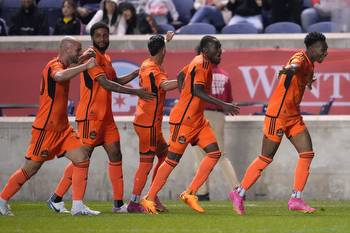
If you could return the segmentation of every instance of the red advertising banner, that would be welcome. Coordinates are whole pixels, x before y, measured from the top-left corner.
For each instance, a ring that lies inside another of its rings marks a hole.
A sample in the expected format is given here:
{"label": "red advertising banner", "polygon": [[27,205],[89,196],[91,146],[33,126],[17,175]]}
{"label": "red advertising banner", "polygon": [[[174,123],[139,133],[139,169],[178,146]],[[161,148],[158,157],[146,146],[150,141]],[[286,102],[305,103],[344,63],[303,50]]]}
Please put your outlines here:
{"label": "red advertising banner", "polygon": [[[229,73],[231,81],[233,98],[237,102],[255,102],[266,103],[278,82],[277,75],[281,68],[297,50],[291,49],[274,49],[250,49],[224,50],[220,67]],[[0,51],[1,82],[0,87],[0,104],[34,104],[38,102],[39,89],[42,69],[49,60],[57,54],[52,51],[30,51]],[[317,78],[311,91],[306,91],[302,104],[302,111],[314,114],[318,114],[322,106],[331,98],[335,100],[329,114],[350,114],[350,49],[329,49],[329,55],[322,64],[315,64],[315,77]],[[137,68],[148,55],[147,51],[108,51],[119,76],[130,72]],[[167,51],[164,66],[170,79],[175,78],[178,71],[192,59],[195,51]],[[133,115],[138,97],[114,93],[113,98],[113,104],[112,108],[115,115]],[[35,114],[36,109],[3,109],[3,114],[9,116]],[[79,78],[75,78],[71,83],[70,92],[70,97],[76,105],[79,100]],[[258,105],[251,107],[242,107],[241,114],[250,114],[261,111],[262,105]],[[167,98],[178,98],[178,91],[172,91],[167,94]],[[138,78],[128,85],[138,87]]]}

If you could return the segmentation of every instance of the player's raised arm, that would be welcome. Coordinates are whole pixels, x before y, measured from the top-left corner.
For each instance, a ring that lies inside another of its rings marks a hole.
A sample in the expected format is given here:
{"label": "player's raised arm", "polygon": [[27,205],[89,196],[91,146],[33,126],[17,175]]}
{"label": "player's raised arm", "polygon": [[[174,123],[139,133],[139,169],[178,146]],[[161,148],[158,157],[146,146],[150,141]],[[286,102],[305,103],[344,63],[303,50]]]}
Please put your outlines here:
{"label": "player's raised arm", "polygon": [[86,63],[59,71],[53,76],[53,79],[58,82],[63,82],[71,79],[78,75],[79,73],[89,69],[93,68],[96,64],[95,58],[90,58]]}
{"label": "player's raised arm", "polygon": [[99,75],[101,76],[97,77],[97,80],[102,87],[110,91],[115,92],[127,94],[136,95],[141,98],[145,100],[150,100],[154,98],[154,94],[146,91],[147,90],[141,89],[137,89],[131,88],[121,85],[120,84],[107,79],[105,76],[106,75]]}
{"label": "player's raised arm", "polygon": [[165,81],[160,84],[160,88],[164,90],[164,91],[168,91],[176,89],[178,86],[178,81],[176,80],[168,80],[166,81]]}

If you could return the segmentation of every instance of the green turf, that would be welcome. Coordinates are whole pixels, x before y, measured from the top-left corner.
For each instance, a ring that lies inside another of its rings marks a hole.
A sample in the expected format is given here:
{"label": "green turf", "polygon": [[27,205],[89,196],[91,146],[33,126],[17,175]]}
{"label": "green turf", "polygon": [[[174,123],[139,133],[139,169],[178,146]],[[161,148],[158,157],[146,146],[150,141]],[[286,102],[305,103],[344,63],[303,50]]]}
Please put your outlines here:
{"label": "green turf", "polygon": [[179,202],[168,202],[166,203],[171,212],[154,216],[138,214],[114,214],[110,212],[111,207],[109,202],[88,202],[89,207],[104,212],[99,216],[95,217],[83,216],[73,217],[69,215],[56,214],[48,210],[44,202],[17,202],[15,201],[11,203],[11,207],[16,217],[10,217],[0,216],[0,233],[23,233],[39,232],[52,233],[61,232],[66,233],[131,232],[186,232],[190,233],[195,232],[201,233],[214,232],[228,232],[232,233],[236,232],[249,233],[257,232],[260,233],[281,233],[285,232],[296,233],[315,233],[350,232],[350,202],[338,201],[331,202],[325,201],[315,201],[309,203],[319,209],[315,214],[306,214],[291,212],[287,210],[285,201],[268,201],[246,202],[247,214],[244,216],[238,216],[233,213],[229,202],[225,201],[214,201],[202,203],[206,211],[206,214],[197,214]]}

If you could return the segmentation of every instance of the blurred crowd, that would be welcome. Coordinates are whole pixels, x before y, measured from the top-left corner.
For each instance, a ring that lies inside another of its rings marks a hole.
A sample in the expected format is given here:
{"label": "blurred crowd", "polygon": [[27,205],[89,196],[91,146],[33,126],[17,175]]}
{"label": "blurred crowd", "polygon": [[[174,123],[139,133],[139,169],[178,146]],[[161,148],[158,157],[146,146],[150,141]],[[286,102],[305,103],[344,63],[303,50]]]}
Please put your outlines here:
{"label": "blurred crowd", "polygon": [[176,30],[180,32],[184,26],[198,23],[207,24],[214,27],[216,33],[222,32],[223,28],[231,25],[248,24],[259,33],[264,33],[269,25],[281,22],[289,22],[300,26],[300,32],[307,32],[311,26],[320,22],[332,22],[332,32],[350,32],[350,0],[64,0],[0,0],[0,35],[80,35],[88,34],[92,25],[97,22],[102,21],[108,24],[111,34],[119,35],[132,34],[146,34],[163,33],[168,30]]}

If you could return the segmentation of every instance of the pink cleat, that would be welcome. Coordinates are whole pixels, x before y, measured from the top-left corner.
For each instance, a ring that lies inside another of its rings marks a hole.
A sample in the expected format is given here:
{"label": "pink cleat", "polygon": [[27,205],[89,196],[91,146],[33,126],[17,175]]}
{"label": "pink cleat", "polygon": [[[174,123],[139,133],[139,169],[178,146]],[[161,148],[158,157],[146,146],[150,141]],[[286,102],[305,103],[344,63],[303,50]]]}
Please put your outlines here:
{"label": "pink cleat", "polygon": [[304,202],[301,198],[290,198],[290,200],[288,202],[288,209],[292,211],[297,211],[305,213],[312,213],[316,211],[316,209],[311,207]]}
{"label": "pink cleat", "polygon": [[130,201],[127,207],[128,214],[129,213],[145,213],[145,210],[141,204],[134,202]]}
{"label": "pink cleat", "polygon": [[246,214],[245,213],[244,204],[243,196],[242,198],[237,191],[238,190],[234,190],[229,193],[229,197],[232,202],[233,208],[237,214],[242,215]]}
{"label": "pink cleat", "polygon": [[157,195],[155,201],[156,204],[156,208],[158,212],[168,212],[168,209],[161,203],[159,198],[158,197]]}

